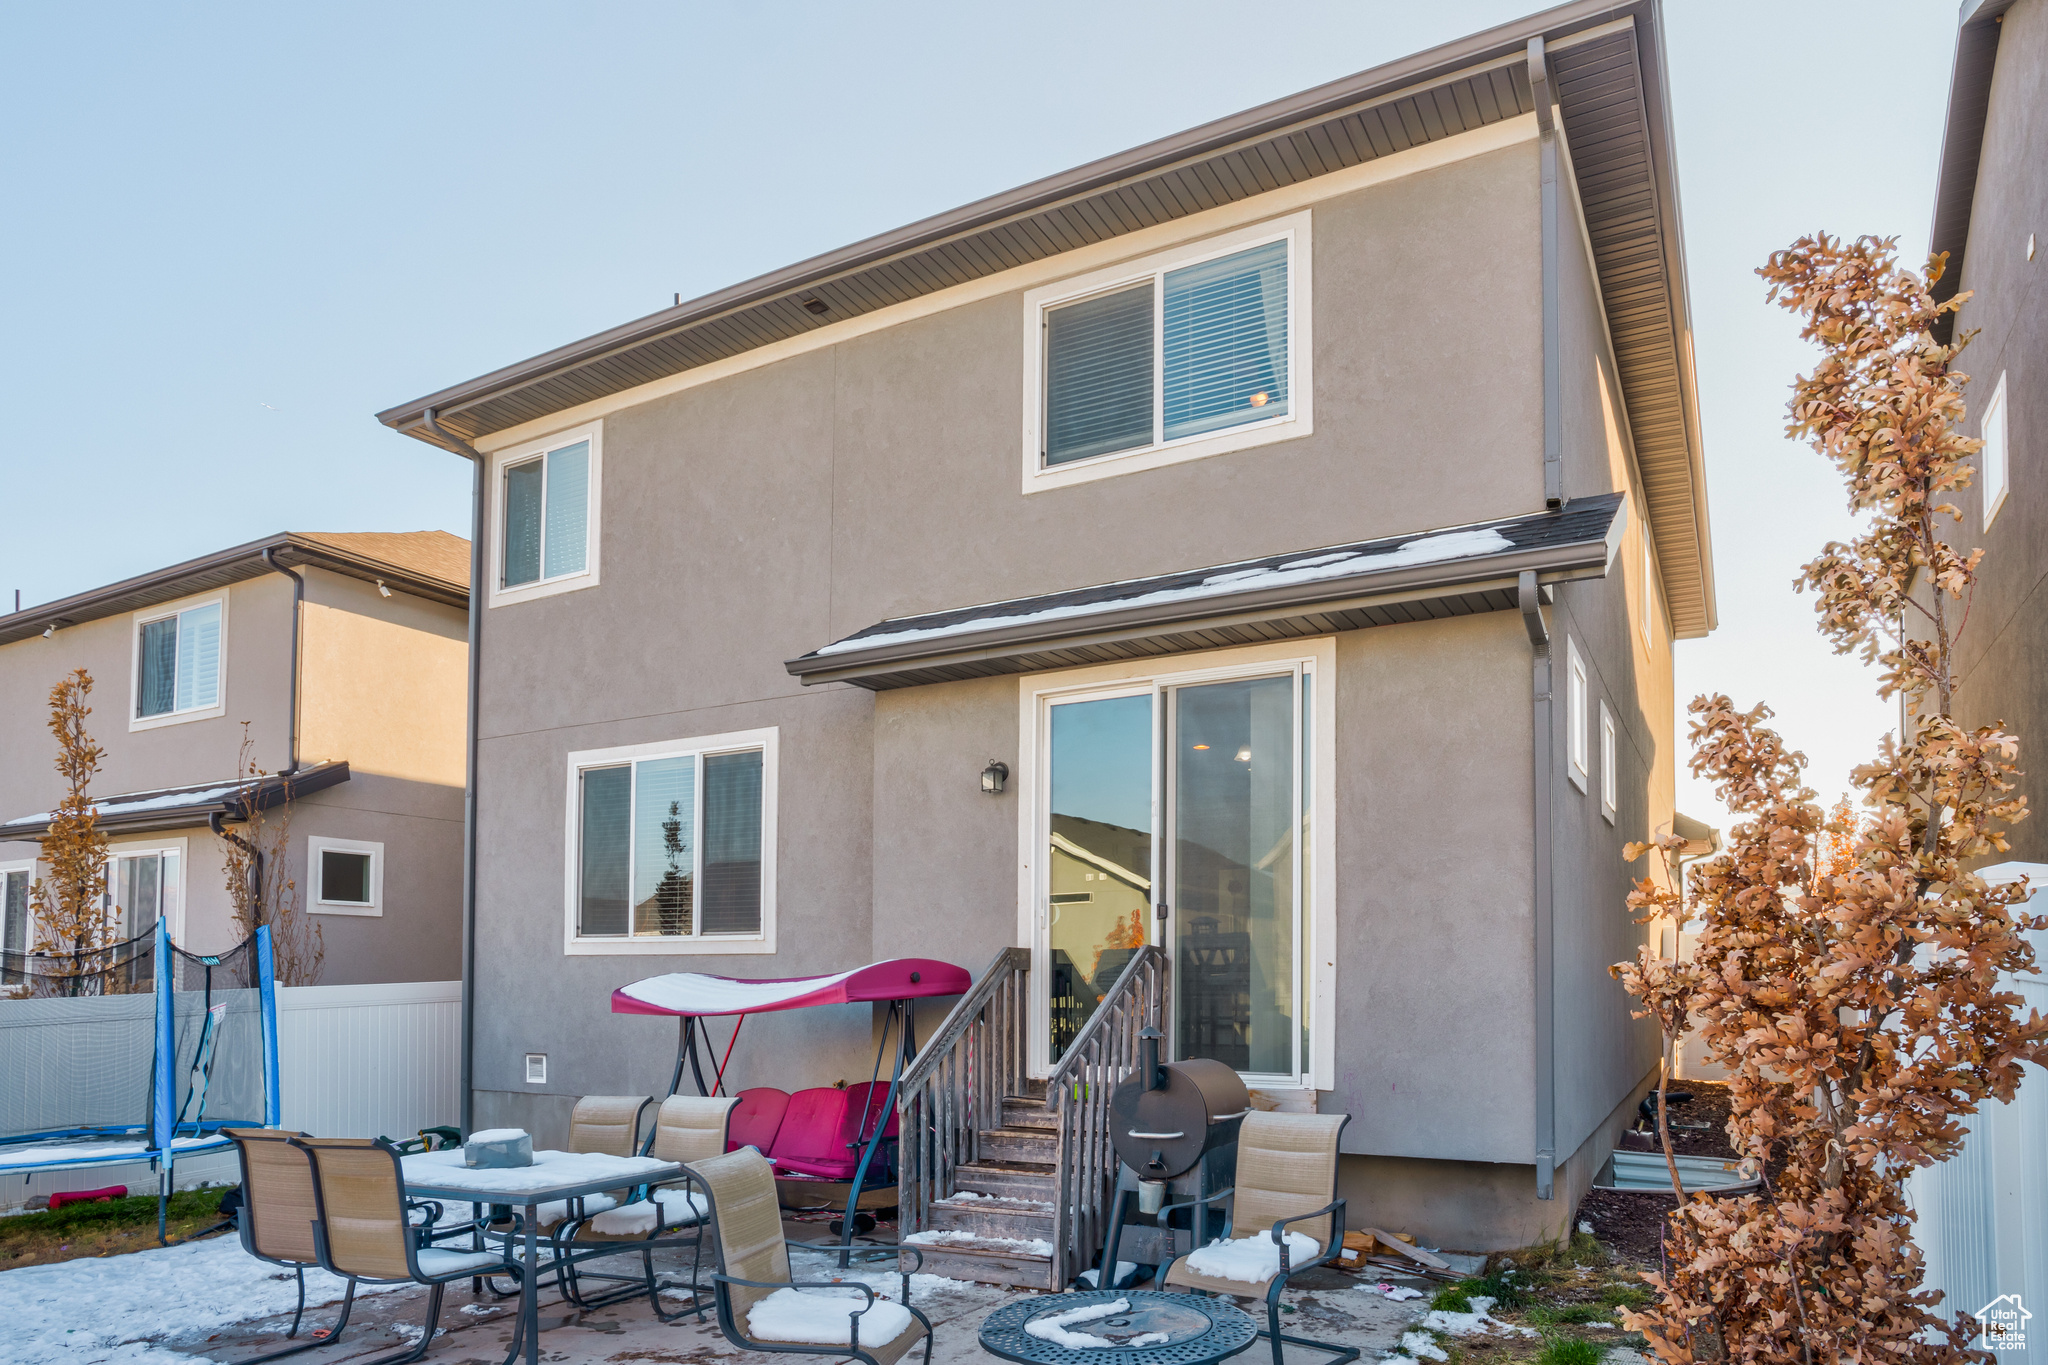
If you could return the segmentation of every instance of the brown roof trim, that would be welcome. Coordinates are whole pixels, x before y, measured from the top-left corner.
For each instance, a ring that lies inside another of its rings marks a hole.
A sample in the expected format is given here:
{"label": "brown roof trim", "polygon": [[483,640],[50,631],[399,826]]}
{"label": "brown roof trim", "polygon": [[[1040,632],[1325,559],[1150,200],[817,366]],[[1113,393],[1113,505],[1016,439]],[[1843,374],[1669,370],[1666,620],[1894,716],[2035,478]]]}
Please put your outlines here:
{"label": "brown roof trim", "polygon": [[[242,820],[249,812],[243,810],[242,785],[231,780],[127,793],[94,800],[98,815],[95,826],[104,831],[133,833],[185,828],[205,824],[215,812],[230,820]],[[332,761],[305,768],[293,775],[269,774],[260,779],[253,806],[259,812],[281,805],[288,798],[297,799],[348,781],[351,775],[347,761]],[[47,812],[0,823],[0,841],[40,839],[51,823]]]}
{"label": "brown roof trim", "polygon": [[[1949,252],[1946,272],[1932,292],[1938,301],[1952,298],[1960,287],[2001,25],[1999,20],[2014,0],[1965,0],[1959,10],[1958,31],[1929,239],[1930,252]],[[1936,324],[1937,339],[1947,344],[1953,332],[1953,315]]]}
{"label": "brown roof trim", "polygon": [[0,645],[40,635],[50,624],[63,627],[139,609],[270,572],[262,553],[269,548],[283,565],[317,567],[368,582],[381,581],[394,590],[466,610],[469,586],[294,533],[283,533],[0,617]]}

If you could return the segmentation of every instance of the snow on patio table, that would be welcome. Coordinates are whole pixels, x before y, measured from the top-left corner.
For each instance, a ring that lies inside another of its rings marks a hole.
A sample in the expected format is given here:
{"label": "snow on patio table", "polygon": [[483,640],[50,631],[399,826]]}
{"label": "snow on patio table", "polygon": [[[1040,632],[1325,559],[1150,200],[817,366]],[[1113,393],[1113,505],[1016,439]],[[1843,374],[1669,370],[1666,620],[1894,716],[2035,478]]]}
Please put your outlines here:
{"label": "snow on patio table", "polygon": [[[249,1256],[232,1235],[167,1247],[0,1271],[0,1320],[8,1324],[1,1354],[9,1365],[92,1365],[102,1362],[150,1362],[154,1365],[194,1365],[193,1356],[154,1344],[165,1338],[213,1332],[228,1325],[292,1312],[297,1294],[292,1272]],[[328,1326],[333,1314],[317,1312],[317,1305],[338,1304],[346,1282],[314,1267],[306,1271],[308,1327]],[[358,1296],[408,1287],[363,1284]]]}
{"label": "snow on patio table", "polygon": [[507,1168],[468,1168],[459,1149],[412,1154],[401,1158],[407,1186],[455,1190],[505,1202],[566,1187],[601,1183],[621,1188],[673,1176],[676,1164],[649,1157],[624,1158],[600,1153],[574,1153],[543,1149],[532,1152],[533,1165]]}

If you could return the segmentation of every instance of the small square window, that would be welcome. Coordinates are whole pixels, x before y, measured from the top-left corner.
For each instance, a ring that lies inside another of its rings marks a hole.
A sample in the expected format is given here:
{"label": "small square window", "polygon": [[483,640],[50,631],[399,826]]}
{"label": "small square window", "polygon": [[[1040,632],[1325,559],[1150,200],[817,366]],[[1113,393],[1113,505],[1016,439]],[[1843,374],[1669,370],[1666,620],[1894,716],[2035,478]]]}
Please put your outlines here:
{"label": "small square window", "polygon": [[330,914],[381,915],[382,843],[341,840],[315,836],[308,839],[308,868],[313,912]]}
{"label": "small square window", "polygon": [[547,1054],[525,1054],[524,1059],[526,1084],[545,1084],[547,1080]]}

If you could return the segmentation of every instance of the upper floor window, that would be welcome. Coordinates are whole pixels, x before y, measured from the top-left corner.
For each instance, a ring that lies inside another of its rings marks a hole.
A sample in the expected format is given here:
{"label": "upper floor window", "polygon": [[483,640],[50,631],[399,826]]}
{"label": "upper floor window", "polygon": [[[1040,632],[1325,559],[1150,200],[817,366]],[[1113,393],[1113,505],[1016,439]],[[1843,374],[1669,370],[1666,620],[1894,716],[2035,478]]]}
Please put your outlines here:
{"label": "upper floor window", "polygon": [[204,600],[194,599],[136,613],[134,629],[134,688],[130,729],[223,714],[222,677],[226,598],[218,597]]}
{"label": "upper floor window", "polygon": [[2009,488],[2008,428],[2005,373],[2001,373],[1991,396],[1983,411],[1980,423],[1981,448],[1980,453],[1982,511],[1982,526],[1988,528],[2002,506]]}
{"label": "upper floor window", "polygon": [[596,581],[600,458],[600,430],[596,424],[493,455],[498,511],[493,539],[492,605],[511,598],[540,595],[593,585]]}
{"label": "upper floor window", "polygon": [[637,952],[773,952],[773,871],[776,733],[773,729],[570,754],[567,950],[572,953]]}
{"label": "upper floor window", "polygon": [[1575,640],[1566,637],[1566,685],[1568,777],[1582,792],[1587,789],[1590,763],[1587,714],[1589,691],[1587,668]]}
{"label": "upper floor window", "polygon": [[1032,370],[1027,387],[1025,491],[1144,469],[1309,432],[1306,298],[1309,214],[1302,213],[1032,291],[1026,297]]}

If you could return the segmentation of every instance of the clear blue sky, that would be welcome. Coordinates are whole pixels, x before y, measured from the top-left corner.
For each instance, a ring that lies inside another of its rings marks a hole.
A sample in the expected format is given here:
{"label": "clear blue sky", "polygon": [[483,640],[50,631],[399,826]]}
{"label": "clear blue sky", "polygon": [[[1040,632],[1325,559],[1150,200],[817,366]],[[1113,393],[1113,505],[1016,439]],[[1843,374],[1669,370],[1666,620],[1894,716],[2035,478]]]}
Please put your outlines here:
{"label": "clear blue sky", "polygon": [[[960,203],[1529,12],[1529,0],[1240,5],[1213,3],[687,5],[47,5],[15,8],[0,91],[5,399],[14,416],[0,467],[0,608],[37,603],[280,530],[467,529],[467,466],[376,426],[373,411],[688,298]],[[1827,656],[1789,585],[1798,564],[1847,523],[1832,474],[1780,434],[1787,380],[1811,359],[1749,273],[1769,252],[1807,229],[1898,234],[1914,256],[1925,249],[1955,14],[1947,0],[1669,0],[1670,65],[1714,517],[1722,630],[1680,649],[1681,696],[1709,687],[1772,700],[1830,792],[1888,721],[1856,667]],[[1708,801],[1681,783],[1681,804],[1705,815]]]}

